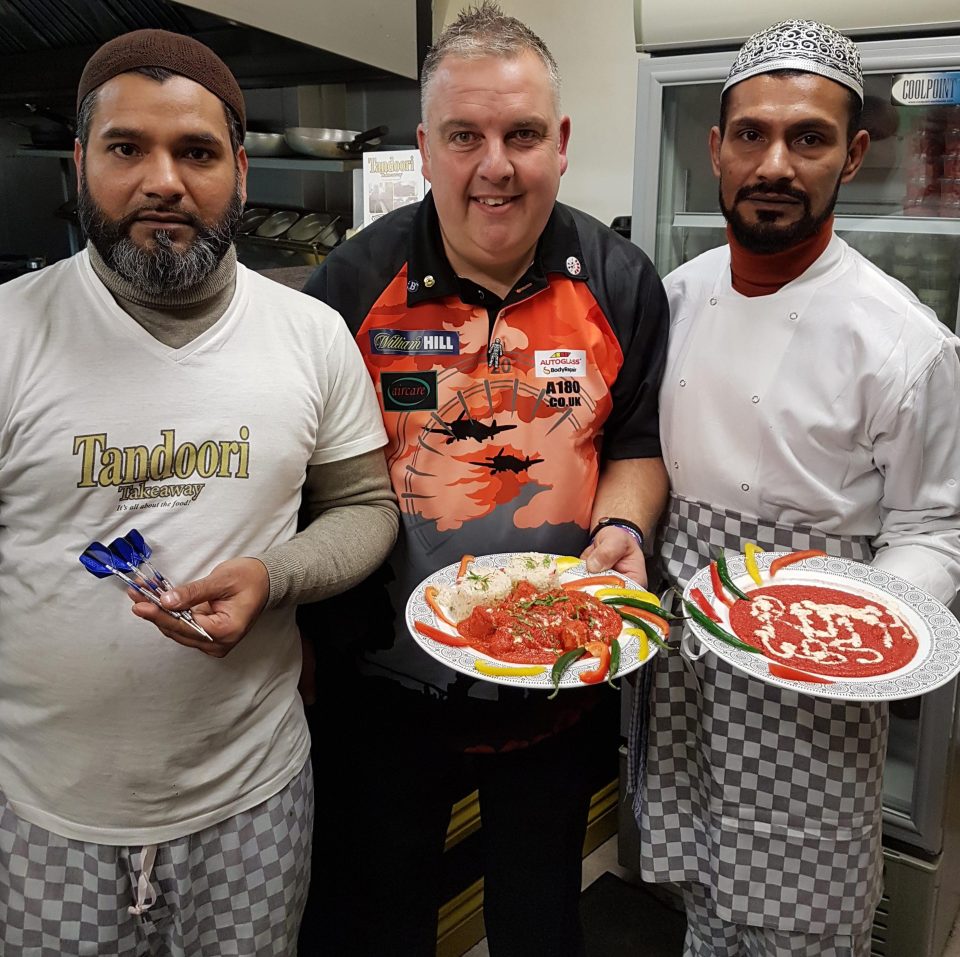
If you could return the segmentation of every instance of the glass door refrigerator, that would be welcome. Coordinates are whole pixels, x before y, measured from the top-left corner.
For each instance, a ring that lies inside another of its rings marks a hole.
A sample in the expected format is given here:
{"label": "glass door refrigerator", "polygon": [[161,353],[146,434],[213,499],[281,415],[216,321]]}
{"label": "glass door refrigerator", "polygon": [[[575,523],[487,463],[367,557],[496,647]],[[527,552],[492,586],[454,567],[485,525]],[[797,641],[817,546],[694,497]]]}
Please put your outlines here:
{"label": "glass door refrigerator", "polygon": [[[836,211],[835,229],[847,242],[914,291],[952,329],[957,329],[960,288],[960,36],[861,42],[865,80],[864,124],[873,139],[863,167],[854,182],[842,187]],[[889,957],[940,957],[960,902],[960,800],[957,721],[957,681],[922,698],[893,704],[884,789],[885,894],[874,927],[873,954]],[[735,54],[733,50],[641,57],[639,71],[632,239],[650,255],[662,276],[697,255],[726,241],[707,147],[708,132],[717,119],[721,86]],[[620,856],[625,866],[636,862],[635,832],[627,822]]]}

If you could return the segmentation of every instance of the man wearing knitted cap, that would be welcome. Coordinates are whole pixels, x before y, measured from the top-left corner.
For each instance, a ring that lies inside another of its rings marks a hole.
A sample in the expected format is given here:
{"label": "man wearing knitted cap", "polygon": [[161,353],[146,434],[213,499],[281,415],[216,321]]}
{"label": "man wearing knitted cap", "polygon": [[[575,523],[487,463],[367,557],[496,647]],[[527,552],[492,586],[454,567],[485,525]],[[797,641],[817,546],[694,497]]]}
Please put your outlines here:
{"label": "man wearing knitted cap", "polygon": [[[857,175],[869,138],[859,125],[863,91],[858,49],[846,38],[820,22],[787,21],[755,35],[741,49],[722,93],[719,125],[710,130],[710,154],[728,227],[728,243],[680,267],[665,280],[671,311],[670,349],[661,395],[661,437],[673,492],[659,543],[662,565],[670,583],[682,586],[722,548],[740,552],[749,540],[768,550],[815,549],[889,569],[949,604],[960,583],[960,428],[958,340],[911,293],[860,256],[833,232],[833,210],[840,187]],[[748,677],[707,651],[690,665],[679,655],[659,655],[637,700],[638,742],[647,764],[635,804],[643,840],[643,877],[682,885],[688,920],[686,955],[867,956],[873,915],[881,890],[881,787],[887,728],[887,705],[817,698]]]}
{"label": "man wearing knitted cap", "polygon": [[[381,448],[386,440],[375,398],[357,349],[336,312],[238,266],[232,241],[245,196],[244,97],[226,66],[205,45],[164,31],[142,31],[112,40],[93,55],[80,80],[76,157],[81,218],[90,243],[82,253],[0,290],[0,592],[3,606],[0,681],[0,952],[9,957],[38,954],[293,956],[309,877],[313,804],[308,732],[297,687],[301,661],[293,606],[349,588],[378,565],[394,541],[397,517]],[[137,528],[154,548],[156,565],[184,584],[161,595],[165,609],[188,609],[209,638],[140,597],[132,607],[121,589],[91,580],[76,559],[93,539],[109,542]],[[296,533],[301,500],[305,527]]]}

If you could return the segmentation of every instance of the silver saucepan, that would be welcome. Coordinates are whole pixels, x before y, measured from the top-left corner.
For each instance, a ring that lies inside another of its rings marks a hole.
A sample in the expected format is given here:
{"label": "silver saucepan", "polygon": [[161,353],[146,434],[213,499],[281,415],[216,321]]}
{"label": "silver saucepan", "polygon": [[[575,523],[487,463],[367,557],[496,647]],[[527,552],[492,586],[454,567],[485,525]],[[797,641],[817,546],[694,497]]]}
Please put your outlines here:
{"label": "silver saucepan", "polygon": [[268,132],[246,131],[243,145],[248,156],[255,157],[265,157],[286,156],[290,155],[290,150],[283,134],[274,132]]}
{"label": "silver saucepan", "polygon": [[336,129],[299,127],[287,128],[284,133],[286,141],[291,148],[297,152],[319,158],[330,159],[341,159],[359,156],[365,145],[378,145],[381,138],[389,132],[387,126],[380,126],[363,132]]}

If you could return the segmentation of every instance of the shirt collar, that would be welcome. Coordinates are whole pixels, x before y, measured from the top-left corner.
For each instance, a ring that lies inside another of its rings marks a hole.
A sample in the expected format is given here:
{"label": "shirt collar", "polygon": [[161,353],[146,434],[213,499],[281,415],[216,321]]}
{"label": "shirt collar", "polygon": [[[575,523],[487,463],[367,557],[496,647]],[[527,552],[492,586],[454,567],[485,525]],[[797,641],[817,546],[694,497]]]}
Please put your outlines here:
{"label": "shirt collar", "polygon": [[[449,262],[444,249],[440,227],[432,192],[428,192],[420,206],[414,219],[407,265],[407,306],[414,306],[422,302],[453,296],[460,298],[465,281],[458,277]],[[578,230],[569,209],[556,202],[538,243],[533,262],[504,300],[505,304],[527,298],[547,286],[549,273],[559,273],[573,280],[585,281],[589,278],[583,258]]]}
{"label": "shirt collar", "polygon": [[764,296],[775,292],[804,273],[822,254],[832,238],[834,218],[831,214],[812,236],[783,251],[761,254],[750,251],[738,242],[731,227],[727,225],[727,236],[731,257],[731,280],[734,289],[748,297]]}

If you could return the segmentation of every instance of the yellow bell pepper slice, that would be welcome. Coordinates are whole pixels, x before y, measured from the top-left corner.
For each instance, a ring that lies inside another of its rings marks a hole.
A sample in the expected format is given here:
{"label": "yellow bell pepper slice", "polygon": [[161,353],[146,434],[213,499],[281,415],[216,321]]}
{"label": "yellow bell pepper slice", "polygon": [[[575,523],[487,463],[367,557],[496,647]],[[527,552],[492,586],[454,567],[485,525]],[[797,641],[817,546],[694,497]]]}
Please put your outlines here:
{"label": "yellow bell pepper slice", "polygon": [[638,629],[632,628],[625,628],[624,631],[627,634],[638,638],[639,642],[638,651],[638,660],[645,661],[649,656],[649,642],[645,633]]}
{"label": "yellow bell pepper slice", "polygon": [[542,665],[524,665],[518,666],[498,665],[479,659],[474,662],[474,668],[480,673],[489,676],[535,676],[546,672],[546,667]]}
{"label": "yellow bell pepper slice", "polygon": [[757,553],[763,552],[763,549],[751,542],[747,542],[744,547],[745,565],[747,571],[753,581],[758,585],[762,585],[763,583],[756,559]]}
{"label": "yellow bell pepper slice", "polygon": [[642,589],[632,589],[620,587],[606,587],[600,589],[595,593],[595,597],[600,598],[621,596],[622,597],[629,597],[652,603],[658,606],[661,604],[660,599],[654,594]]}

